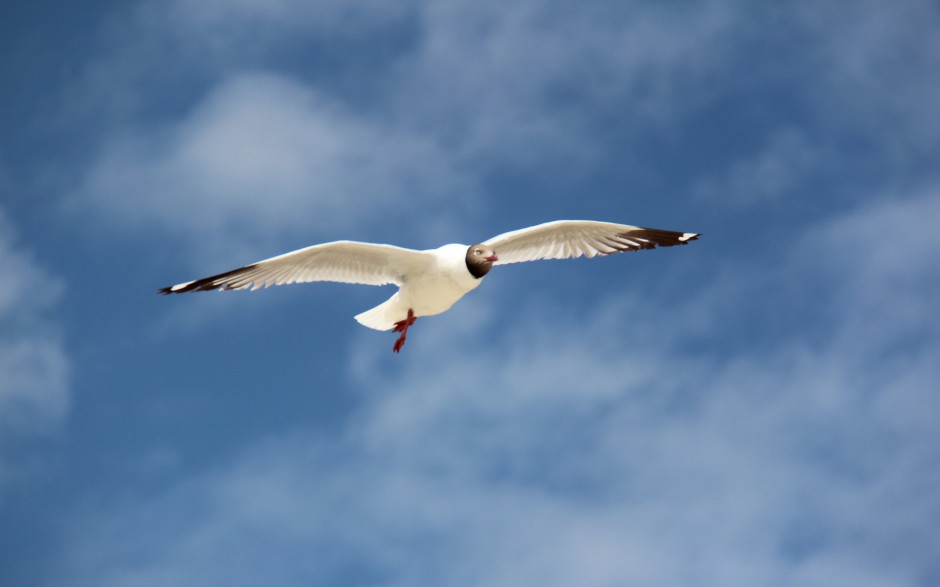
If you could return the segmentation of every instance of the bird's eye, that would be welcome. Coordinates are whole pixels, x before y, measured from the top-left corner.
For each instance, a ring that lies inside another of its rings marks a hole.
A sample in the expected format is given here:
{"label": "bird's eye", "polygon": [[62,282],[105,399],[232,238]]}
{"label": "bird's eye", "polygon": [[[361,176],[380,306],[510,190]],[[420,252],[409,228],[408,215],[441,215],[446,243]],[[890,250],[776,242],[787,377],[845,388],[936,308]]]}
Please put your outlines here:
{"label": "bird's eye", "polygon": [[480,249],[475,249],[474,252],[474,254],[478,255],[482,254],[482,250]]}

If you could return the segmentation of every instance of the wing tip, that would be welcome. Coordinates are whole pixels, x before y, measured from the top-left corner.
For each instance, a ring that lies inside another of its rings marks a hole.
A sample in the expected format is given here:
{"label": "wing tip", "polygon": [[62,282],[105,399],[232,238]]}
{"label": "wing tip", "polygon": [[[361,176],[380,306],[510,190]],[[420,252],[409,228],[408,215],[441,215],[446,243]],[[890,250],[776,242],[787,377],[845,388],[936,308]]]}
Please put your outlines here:
{"label": "wing tip", "polygon": [[164,295],[185,293],[189,292],[218,290],[243,289],[253,282],[250,281],[244,284],[233,286],[227,279],[238,276],[255,268],[258,264],[253,264],[244,267],[220,274],[192,281],[179,284],[158,289],[157,293]]}
{"label": "wing tip", "polygon": [[170,286],[164,287],[157,290],[157,294],[166,295],[178,293],[183,293],[196,290],[198,288],[194,286],[195,281],[193,281]]}
{"label": "wing tip", "polygon": [[680,232],[650,228],[638,227],[637,229],[619,234],[618,237],[634,242],[636,248],[630,250],[645,249],[650,249],[658,247],[668,247],[678,245],[684,245],[698,239],[702,233]]}
{"label": "wing tip", "polygon": [[187,293],[199,291],[208,291],[218,289],[229,289],[223,284],[212,284],[211,281],[198,280],[161,288],[156,292],[162,295],[166,295]]}

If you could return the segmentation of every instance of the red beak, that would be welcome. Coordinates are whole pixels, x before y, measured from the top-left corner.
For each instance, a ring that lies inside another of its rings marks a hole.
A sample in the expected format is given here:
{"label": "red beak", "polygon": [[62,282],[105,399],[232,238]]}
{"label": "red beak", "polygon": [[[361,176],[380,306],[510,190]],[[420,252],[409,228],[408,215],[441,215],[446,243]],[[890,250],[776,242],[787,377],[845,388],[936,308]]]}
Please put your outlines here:
{"label": "red beak", "polygon": [[494,254],[486,258],[485,260],[492,263],[498,261],[498,257]]}

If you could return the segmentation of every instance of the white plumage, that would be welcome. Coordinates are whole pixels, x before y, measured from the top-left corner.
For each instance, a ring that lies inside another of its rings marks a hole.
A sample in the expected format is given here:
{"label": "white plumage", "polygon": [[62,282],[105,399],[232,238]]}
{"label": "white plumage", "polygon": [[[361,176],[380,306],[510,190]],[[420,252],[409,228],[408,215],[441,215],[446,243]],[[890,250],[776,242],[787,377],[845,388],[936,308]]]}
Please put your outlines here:
{"label": "white plumage", "polygon": [[697,233],[682,233],[604,222],[563,220],[550,222],[502,234],[483,242],[496,250],[499,257],[497,265],[545,259],[562,259],[612,254],[620,252],[684,244],[699,237]]}
{"label": "white plumage", "polygon": [[247,289],[303,282],[328,281],[373,285],[395,284],[400,288],[389,300],[355,317],[362,325],[379,330],[394,329],[403,333],[395,347],[397,352],[403,344],[407,330],[417,317],[436,315],[447,310],[464,295],[477,287],[492,266],[543,259],[560,259],[602,255],[664,246],[683,245],[698,238],[699,234],[668,231],[605,222],[561,220],[501,234],[477,245],[450,244],[434,249],[421,251],[383,244],[341,241],[315,245],[284,254],[224,273],[160,289],[164,294],[221,289]]}

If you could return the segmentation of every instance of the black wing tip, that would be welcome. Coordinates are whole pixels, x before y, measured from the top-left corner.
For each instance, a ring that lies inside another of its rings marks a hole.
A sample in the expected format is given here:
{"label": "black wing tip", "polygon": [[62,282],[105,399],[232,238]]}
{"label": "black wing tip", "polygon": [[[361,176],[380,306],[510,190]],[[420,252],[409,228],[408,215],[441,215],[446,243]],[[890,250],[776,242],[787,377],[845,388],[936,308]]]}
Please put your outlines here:
{"label": "black wing tip", "polygon": [[627,238],[634,237],[641,237],[647,240],[639,247],[642,249],[651,249],[657,247],[664,247],[681,245],[685,245],[699,238],[701,233],[680,232],[641,227],[637,230],[624,233],[620,236]]}
{"label": "black wing tip", "polygon": [[[218,285],[213,286],[207,283],[200,283],[204,280],[199,280],[193,282],[165,287],[157,290],[157,293],[164,295],[178,294],[199,291],[215,289],[219,287]],[[211,280],[213,278],[206,278]]]}
{"label": "black wing tip", "polygon": [[198,280],[184,285],[178,285],[165,287],[157,290],[157,294],[165,295],[178,294],[199,291],[205,291],[219,288],[218,284],[214,286],[206,284],[200,284]]}
{"label": "black wing tip", "polygon": [[190,292],[234,289],[225,279],[239,275],[256,267],[256,263],[245,267],[182,284],[161,288],[156,292],[162,295],[177,294]]}

